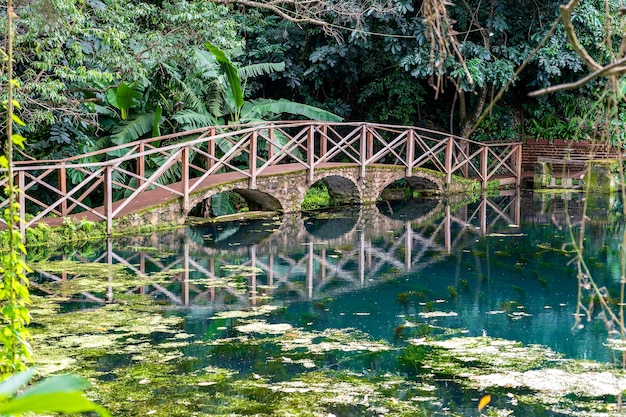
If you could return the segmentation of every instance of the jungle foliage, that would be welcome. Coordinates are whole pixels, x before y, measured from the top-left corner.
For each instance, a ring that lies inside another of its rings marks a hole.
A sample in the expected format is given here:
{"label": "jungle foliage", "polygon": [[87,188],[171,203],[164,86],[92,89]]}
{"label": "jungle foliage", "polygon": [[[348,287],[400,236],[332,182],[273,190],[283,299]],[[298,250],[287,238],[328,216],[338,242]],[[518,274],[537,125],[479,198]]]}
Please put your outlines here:
{"label": "jungle foliage", "polygon": [[[519,138],[523,135],[553,139],[581,139],[590,133],[591,107],[599,98],[602,82],[596,81],[575,92],[561,92],[539,99],[526,97],[528,92],[549,86],[574,81],[589,71],[569,44],[562,23],[552,27],[559,17],[559,1],[467,1],[448,5],[446,11],[455,31],[453,35],[459,53],[446,53],[429,38],[429,25],[423,14],[428,1],[420,2],[399,1],[394,13],[366,15],[361,32],[347,32],[343,44],[325,35],[324,28],[312,26],[303,31],[291,23],[259,10],[249,9],[248,14],[240,19],[246,33],[248,58],[263,60],[272,57],[287,63],[286,70],[256,89],[260,91],[279,91],[283,95],[326,105],[328,109],[353,120],[366,120],[432,127],[479,139],[498,139]],[[585,1],[576,8],[573,18],[579,40],[598,61],[609,62],[612,49],[618,50],[622,32],[617,1]],[[479,115],[510,78],[513,84],[480,125],[473,127]],[[613,34],[613,45],[599,42],[610,28]],[[530,62],[518,77],[515,72],[526,59]],[[530,55],[545,37],[548,41],[535,53]],[[341,15],[333,23],[342,25]]]}
{"label": "jungle foliage", "polygon": [[[15,77],[23,87],[16,98],[22,103],[21,116],[33,122],[18,131],[29,136],[28,156],[38,159],[61,158],[112,145],[208,125],[245,122],[258,119],[304,117],[296,102],[318,107],[347,119],[431,127],[463,135],[472,133],[476,139],[517,138],[524,134],[550,138],[579,138],[585,135],[589,104],[597,101],[600,80],[575,93],[558,93],[539,100],[525,96],[529,91],[581,78],[588,70],[569,45],[561,25],[550,31],[559,14],[559,1],[547,1],[465,0],[449,4],[431,0],[420,2],[396,0],[363,11],[351,20],[348,2],[344,11],[322,14],[327,26],[292,22],[268,11],[224,1],[206,2],[187,0],[132,1],[106,0],[42,0],[19,3],[16,8]],[[621,31],[618,2],[593,0],[580,3],[573,17],[581,43],[602,63],[611,59],[607,43],[598,43],[609,27],[613,29],[613,43],[619,43]],[[457,51],[447,50],[433,42],[432,22],[426,12],[455,25],[450,35]],[[514,83],[481,125],[472,130],[475,120],[501,87],[513,77]],[[549,39],[518,77],[514,72],[548,33]],[[6,62],[0,66],[0,78],[6,83]],[[281,106],[293,110],[290,115],[272,110]],[[321,117],[313,112],[307,117]]]}

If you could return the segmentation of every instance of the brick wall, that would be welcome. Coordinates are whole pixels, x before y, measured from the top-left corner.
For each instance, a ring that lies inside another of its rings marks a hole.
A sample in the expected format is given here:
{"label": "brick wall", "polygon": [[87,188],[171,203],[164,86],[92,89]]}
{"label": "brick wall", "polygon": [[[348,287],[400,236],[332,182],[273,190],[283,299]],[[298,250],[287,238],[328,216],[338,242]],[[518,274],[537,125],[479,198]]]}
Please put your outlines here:
{"label": "brick wall", "polygon": [[567,157],[571,159],[585,160],[592,158],[598,159],[609,158],[617,158],[617,150],[608,146],[606,143],[594,143],[590,145],[589,141],[574,142],[559,140],[550,141],[544,140],[527,139],[523,144],[522,161],[522,167],[524,172],[532,172],[534,163],[539,158],[557,159],[561,160]]}

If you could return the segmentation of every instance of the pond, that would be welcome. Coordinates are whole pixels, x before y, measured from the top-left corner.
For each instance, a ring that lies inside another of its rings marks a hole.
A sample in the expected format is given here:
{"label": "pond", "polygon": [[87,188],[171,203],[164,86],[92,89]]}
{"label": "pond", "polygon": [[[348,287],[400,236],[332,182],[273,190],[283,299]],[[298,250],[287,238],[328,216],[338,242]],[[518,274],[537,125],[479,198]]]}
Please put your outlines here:
{"label": "pond", "polygon": [[[119,416],[263,415],[362,416],[514,415],[519,416],[610,415],[620,412],[621,394],[626,388],[623,366],[623,294],[621,248],[625,225],[618,209],[621,203],[607,197],[592,201],[578,194],[540,195],[510,193],[496,197],[484,197],[472,203],[424,199],[381,203],[359,209],[203,225],[141,237],[130,237],[65,251],[33,264],[32,286],[36,301],[32,314],[36,360],[43,372],[77,372],[95,383],[90,395]],[[579,258],[572,242],[584,230],[584,254]],[[583,223],[583,205],[590,207]]]}

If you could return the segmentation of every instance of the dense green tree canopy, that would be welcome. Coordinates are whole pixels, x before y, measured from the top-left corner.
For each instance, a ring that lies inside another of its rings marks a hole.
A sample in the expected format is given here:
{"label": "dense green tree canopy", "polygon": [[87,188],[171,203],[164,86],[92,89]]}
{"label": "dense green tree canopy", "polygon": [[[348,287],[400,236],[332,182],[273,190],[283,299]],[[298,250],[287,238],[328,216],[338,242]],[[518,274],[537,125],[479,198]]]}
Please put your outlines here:
{"label": "dense green tree canopy", "polygon": [[[62,157],[109,144],[228,120],[223,75],[204,46],[207,41],[221,49],[237,67],[266,68],[245,79],[242,85],[246,100],[286,98],[321,107],[349,119],[428,126],[469,135],[479,115],[506,85],[506,93],[473,134],[477,138],[518,138],[522,133],[552,137],[579,137],[593,103],[597,101],[605,81],[597,77],[574,93],[566,91],[538,98],[528,98],[527,92],[578,80],[589,74],[590,68],[571,45],[559,20],[559,1],[460,0],[454,3],[439,0],[313,1],[274,1],[230,0],[202,1],[36,0],[17,4],[16,77],[23,87],[19,93],[22,118],[29,121],[30,152],[36,157]],[[620,58],[622,21],[617,0],[587,0],[575,5],[571,20],[581,46],[602,66]],[[0,66],[0,79],[6,84],[6,69]],[[529,63],[521,74],[514,73],[527,59]]]}
{"label": "dense green tree canopy", "polygon": [[[557,84],[571,82],[583,76],[587,70],[583,61],[569,43],[563,25],[558,23],[560,7],[559,1],[480,1],[464,0],[452,3],[433,0],[420,2],[393,2],[396,6],[385,13],[365,12],[362,20],[343,32],[343,44],[325,35],[329,29],[318,22],[323,18],[331,22],[331,29],[337,33],[342,25],[350,24],[347,13],[314,13],[307,22],[303,11],[288,7],[289,2],[282,2],[283,8],[275,14],[291,10],[291,19],[312,24],[303,31],[288,23],[277,29],[274,17],[266,17],[266,28],[257,23],[246,27],[249,32],[248,56],[279,56],[288,63],[281,87],[290,86],[292,94],[328,103],[351,117],[403,123],[432,125],[466,135],[470,132],[478,116],[501,88],[507,86],[507,92],[500,104],[489,112],[489,118],[478,127],[478,137],[520,137],[523,119],[531,118],[526,133],[571,137],[580,119],[601,85],[593,83],[577,93],[574,101],[571,93],[563,93],[539,100],[526,98],[528,92]],[[609,62],[612,49],[618,50],[621,34],[618,2],[588,1],[575,6],[572,18],[580,43],[600,62]],[[254,1],[219,0],[225,3],[235,3],[259,7]],[[528,59],[528,66],[519,76],[514,73]],[[248,17],[257,14],[253,8],[247,8]],[[606,41],[609,31],[613,34],[612,40]]]}
{"label": "dense green tree canopy", "polygon": [[[243,44],[236,34],[236,24],[225,7],[208,2],[132,2],[89,0],[85,1],[63,0],[39,0],[23,3],[16,8],[18,31],[15,42],[16,76],[22,85],[19,99],[23,104],[23,116],[33,131],[28,135],[36,141],[30,147],[31,151],[52,152],[53,156],[62,156],[86,150],[97,136],[102,136],[112,126],[111,121],[122,116],[128,110],[130,114],[155,111],[157,107],[172,109],[186,97],[178,79],[196,70],[194,50],[203,46],[207,40],[227,49],[234,56],[243,54]],[[130,84],[140,95],[131,103],[134,109],[124,109],[109,101],[124,83]],[[189,77],[200,94],[208,92],[213,86],[202,84],[202,77]]]}

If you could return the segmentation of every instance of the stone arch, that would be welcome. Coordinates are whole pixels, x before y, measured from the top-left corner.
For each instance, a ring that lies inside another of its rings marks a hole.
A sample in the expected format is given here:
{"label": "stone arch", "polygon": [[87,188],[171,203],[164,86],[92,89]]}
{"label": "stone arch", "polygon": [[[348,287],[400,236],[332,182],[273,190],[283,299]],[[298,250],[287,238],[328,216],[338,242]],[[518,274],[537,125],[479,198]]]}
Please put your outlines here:
{"label": "stone arch", "polygon": [[[190,211],[194,210],[197,206],[202,205],[210,208],[210,198],[214,195],[225,192],[234,192],[240,195],[246,202],[251,211],[283,211],[283,206],[279,200],[268,192],[255,189],[251,189],[247,188],[248,180],[241,180],[203,190],[203,192],[192,195],[189,200],[189,207]],[[203,211],[208,209],[200,209]]]}
{"label": "stone arch", "polygon": [[415,176],[405,177],[405,180],[410,187],[414,189],[423,190],[431,190],[442,191],[442,185],[435,181],[434,181],[432,177],[424,176],[419,176]]}
{"label": "stone arch", "polygon": [[[305,169],[301,169],[256,177],[256,188],[250,189],[250,178],[226,179],[222,183],[214,184],[191,193],[183,208],[181,199],[175,196],[168,196],[154,206],[139,210],[125,216],[123,222],[131,227],[146,224],[156,224],[164,222],[172,222],[183,223],[190,210],[213,195],[221,192],[238,190],[239,194],[256,204],[271,210],[289,213],[299,212],[306,192],[313,183],[326,177],[334,176],[344,178],[340,181],[348,181],[355,185],[357,191],[350,198],[359,197],[358,201],[366,205],[374,203],[379,200],[383,189],[395,180],[407,177],[405,166],[395,165],[377,165],[369,166],[364,171],[358,165],[337,163],[337,165],[317,168],[311,179]],[[441,193],[445,190],[452,192],[462,191],[463,183],[445,184],[445,175],[434,171],[417,169],[411,177],[419,177],[418,183],[428,180],[437,186],[433,193]]]}
{"label": "stone arch", "polygon": [[328,175],[319,179],[326,185],[330,197],[333,202],[338,205],[357,205],[362,203],[361,194],[358,186],[353,180],[340,175]]}
{"label": "stone arch", "polygon": [[[412,190],[418,190],[423,192],[428,195],[441,195],[447,188],[443,177],[427,171],[420,171],[413,172],[412,176],[401,175],[384,184],[381,188],[377,200],[381,200],[384,190],[386,189],[395,182],[399,180],[404,180],[405,184]],[[403,198],[390,198],[393,199],[405,199]]]}
{"label": "stone arch", "polygon": [[278,199],[270,194],[262,191],[250,189],[234,189],[231,190],[241,195],[248,204],[249,210],[270,211],[282,211],[283,209],[282,205]]}

